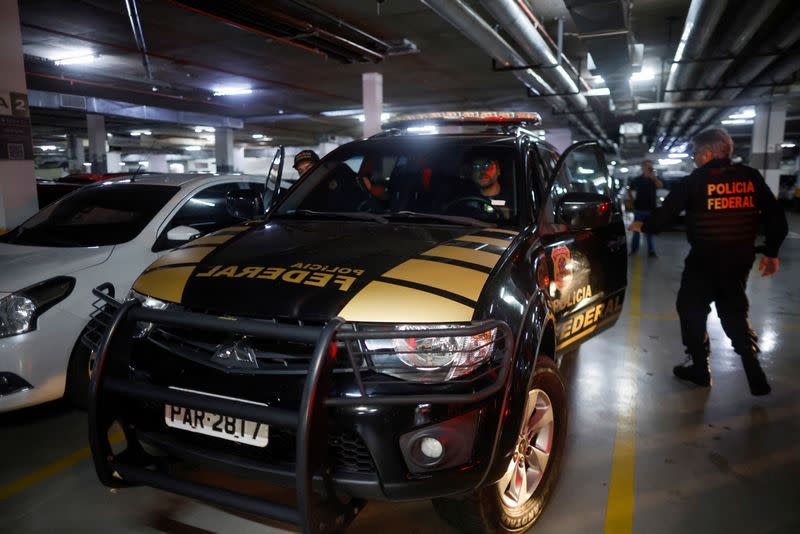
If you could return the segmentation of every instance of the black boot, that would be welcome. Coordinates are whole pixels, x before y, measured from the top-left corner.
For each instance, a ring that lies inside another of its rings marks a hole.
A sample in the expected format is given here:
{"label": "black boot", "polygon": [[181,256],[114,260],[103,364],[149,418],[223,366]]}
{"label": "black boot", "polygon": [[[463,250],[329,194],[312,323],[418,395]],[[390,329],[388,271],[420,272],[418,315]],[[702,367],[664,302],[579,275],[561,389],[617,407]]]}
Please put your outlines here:
{"label": "black boot", "polygon": [[711,381],[710,370],[707,356],[702,358],[692,357],[687,358],[684,364],[673,367],[673,374],[680,379],[691,382],[699,386],[707,387],[711,386]]}
{"label": "black boot", "polygon": [[746,356],[741,356],[742,361],[747,378],[751,394],[755,396],[762,396],[771,393],[771,388],[756,356],[754,355],[748,355]]}

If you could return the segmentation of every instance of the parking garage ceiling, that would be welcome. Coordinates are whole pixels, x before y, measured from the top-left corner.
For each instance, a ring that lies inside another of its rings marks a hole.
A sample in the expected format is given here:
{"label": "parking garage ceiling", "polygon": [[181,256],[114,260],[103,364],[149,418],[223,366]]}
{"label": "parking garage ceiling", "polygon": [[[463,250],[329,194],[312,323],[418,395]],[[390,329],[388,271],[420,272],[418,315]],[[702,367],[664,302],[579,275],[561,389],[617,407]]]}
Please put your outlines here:
{"label": "parking garage ceiling", "polygon": [[[548,127],[572,123],[582,135],[620,141],[619,124],[636,120],[644,125],[644,146],[670,142],[669,136],[685,134],[680,112],[659,110],[637,111],[637,105],[713,98],[717,93],[732,99],[740,93],[726,77],[760,60],[754,80],[782,61],[789,64],[747,91],[748,98],[785,93],[799,68],[789,58],[797,56],[800,10],[794,0],[768,1],[747,29],[738,3],[715,0],[719,17],[702,28],[707,34],[691,59],[699,62],[679,65],[693,74],[680,81],[675,90],[667,88],[672,61],[683,37],[690,6],[704,4],[699,0],[641,0],[636,2],[581,0],[516,0],[511,7],[523,11],[554,53],[559,17],[563,20],[563,48],[568,74],[586,95],[586,109],[576,109],[568,95],[561,109],[546,94],[529,96],[515,71],[493,71],[491,53],[434,11],[435,2],[340,0],[213,1],[207,0],[116,0],[22,0],[20,13],[29,89],[242,119],[244,127],[237,135],[245,141],[256,131],[285,144],[312,144],[324,135],[361,135],[356,111],[361,107],[361,73],[374,71],[384,74],[384,104],[389,112],[477,107],[542,111],[550,117]],[[34,116],[36,138],[85,129],[80,109],[39,109]],[[453,1],[455,5],[483,20],[518,51],[523,49],[485,1]],[[744,36],[730,46],[738,55],[729,58],[710,44],[724,42],[730,28]],[[141,127],[143,121],[109,117],[109,132]],[[155,122],[149,126],[167,137],[182,126]],[[699,73],[725,60],[717,79],[704,79]],[[552,67],[538,65],[534,71],[552,86]],[[642,67],[630,67],[636,56],[634,44],[643,45]],[[68,61],[76,54],[90,54],[91,63]],[[682,114],[685,120],[702,116],[702,110]],[[587,52],[594,58],[595,70],[588,71]],[[789,135],[798,128],[790,111]],[[137,21],[127,10],[133,3],[139,16]],[[248,94],[224,95],[244,88]],[[590,96],[607,88],[609,95]]]}

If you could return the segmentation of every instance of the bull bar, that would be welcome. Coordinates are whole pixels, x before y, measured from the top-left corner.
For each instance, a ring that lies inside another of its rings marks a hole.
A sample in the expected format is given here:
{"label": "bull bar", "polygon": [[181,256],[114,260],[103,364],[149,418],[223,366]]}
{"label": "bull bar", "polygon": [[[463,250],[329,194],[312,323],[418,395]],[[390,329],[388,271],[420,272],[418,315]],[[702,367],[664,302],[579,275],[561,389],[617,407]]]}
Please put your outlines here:
{"label": "bull bar", "polygon": [[[192,498],[297,525],[307,534],[339,531],[354,519],[365,502],[355,498],[343,505],[333,494],[332,486],[325,481],[331,473],[322,463],[314,445],[325,432],[327,407],[414,405],[426,403],[468,404],[482,401],[504,389],[501,414],[505,413],[514,345],[512,331],[505,322],[494,320],[477,321],[463,327],[399,330],[356,331],[352,324],[339,317],[331,319],[323,326],[310,326],[278,324],[262,320],[221,317],[192,312],[148,309],[135,300],[117,302],[109,283],[92,290],[104,307],[94,306],[110,319],[96,349],[96,360],[90,384],[88,407],[90,448],[97,475],[103,484],[110,487],[143,484]],[[255,497],[174,477],[159,470],[133,465],[124,460],[142,451],[133,429],[122,424],[128,447],[118,454],[113,452],[108,430],[115,421],[114,403],[105,403],[103,398],[110,394],[127,398],[172,404],[295,430],[296,508]],[[314,345],[298,410],[270,407],[154,385],[130,376],[130,335],[138,321],[168,327],[194,328],[292,342],[308,343]],[[501,354],[494,352],[485,368],[474,373],[475,377],[457,382],[473,389],[464,392],[423,394],[369,394],[362,378],[365,367],[357,362],[359,342],[372,339],[426,337],[467,336],[483,333],[496,328],[496,339],[503,338]],[[342,364],[352,372],[359,391],[358,396],[328,397],[326,387],[337,360],[343,357]],[[496,457],[503,417],[497,423],[489,458],[474,489],[484,484]],[[322,472],[325,499],[321,503],[313,487]],[[477,380],[489,384],[471,387]],[[336,350],[343,344],[347,351]]]}

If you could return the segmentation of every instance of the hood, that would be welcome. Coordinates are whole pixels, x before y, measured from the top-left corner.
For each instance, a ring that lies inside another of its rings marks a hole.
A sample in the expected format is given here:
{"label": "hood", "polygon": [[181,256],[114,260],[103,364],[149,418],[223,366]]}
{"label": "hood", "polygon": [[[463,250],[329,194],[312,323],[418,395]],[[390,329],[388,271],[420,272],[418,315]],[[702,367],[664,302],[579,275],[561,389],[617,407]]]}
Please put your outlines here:
{"label": "hood", "polygon": [[67,275],[102,263],[108,259],[114,247],[108,246],[87,248],[73,247],[47,247],[29,246],[0,243],[0,291],[12,292],[56,276]]}
{"label": "hood", "polygon": [[498,264],[518,232],[510,230],[407,224],[376,224],[345,221],[299,221],[282,219],[245,230],[229,229],[190,243],[155,262],[133,285],[138,292],[166,301],[179,303],[189,309],[228,315],[323,322],[337,315],[352,321],[401,322],[458,322],[471,320],[476,303],[492,269]]}

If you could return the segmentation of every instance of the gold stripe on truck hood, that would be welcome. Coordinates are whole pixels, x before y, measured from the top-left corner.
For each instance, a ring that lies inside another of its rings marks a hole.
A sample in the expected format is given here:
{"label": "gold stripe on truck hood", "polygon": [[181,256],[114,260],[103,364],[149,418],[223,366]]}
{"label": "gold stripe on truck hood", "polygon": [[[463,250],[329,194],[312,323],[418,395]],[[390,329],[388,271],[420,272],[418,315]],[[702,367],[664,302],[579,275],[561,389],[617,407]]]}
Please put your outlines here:
{"label": "gold stripe on truck hood", "polygon": [[477,301],[483,287],[488,277],[487,273],[464,267],[420,259],[410,259],[385,273],[382,277],[397,279],[424,285],[443,290]]}
{"label": "gold stripe on truck hood", "polygon": [[500,255],[489,252],[460,247],[445,245],[441,245],[422,253],[423,256],[432,256],[453,259],[487,267],[493,268],[500,258]]}
{"label": "gold stripe on truck hood", "polygon": [[141,275],[136,281],[133,286],[134,290],[142,294],[161,300],[176,303],[180,303],[185,286],[196,266],[184,266],[182,267],[171,267],[149,271]]}
{"label": "gold stripe on truck hood", "polygon": [[413,322],[421,323],[454,322],[464,322],[472,320],[473,308],[437,295],[419,290],[378,281],[372,281],[365,287],[340,311],[339,315],[348,321],[402,323]]}

